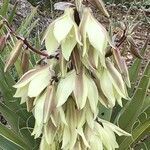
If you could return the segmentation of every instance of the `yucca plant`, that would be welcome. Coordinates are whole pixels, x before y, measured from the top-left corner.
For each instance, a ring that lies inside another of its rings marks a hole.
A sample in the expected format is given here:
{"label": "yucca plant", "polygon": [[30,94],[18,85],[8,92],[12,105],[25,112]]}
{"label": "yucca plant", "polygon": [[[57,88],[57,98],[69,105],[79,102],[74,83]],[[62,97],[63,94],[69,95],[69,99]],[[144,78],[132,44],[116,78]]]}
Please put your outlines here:
{"label": "yucca plant", "polygon": [[[29,32],[24,31],[29,26],[32,16],[27,18],[25,22],[20,27],[17,32],[12,29],[9,22],[3,18],[1,22],[2,26],[1,31],[1,36],[9,32],[9,46],[6,46],[1,57],[1,67],[0,71],[1,78],[0,85],[4,100],[0,104],[0,111],[8,122],[9,128],[1,124],[0,127],[0,146],[4,149],[25,149],[58,150],[62,149],[67,150],[87,150],[89,149],[94,150],[105,149],[112,150],[117,148],[121,149],[127,149],[144,135],[145,135],[149,128],[149,117],[142,119],[142,114],[148,112],[148,96],[146,95],[149,85],[150,69],[149,61],[146,66],[145,70],[135,91],[133,83],[137,78],[141,62],[141,60],[137,58],[130,69],[129,73],[124,59],[119,49],[120,43],[113,43],[106,30],[96,19],[93,14],[91,9],[87,7],[87,3],[83,4],[81,0],[76,0],[74,5],[67,3],[64,12],[64,14],[51,23],[45,32],[41,41],[46,47],[46,51],[40,51],[31,46],[27,38]],[[94,4],[107,16],[110,17],[101,0],[94,0]],[[139,57],[146,51],[148,39],[143,47],[141,55],[134,49],[133,53]],[[131,45],[133,42],[131,35],[131,30],[124,35]],[[6,51],[9,56],[5,64],[3,62]],[[35,65],[33,62],[33,58],[38,55],[40,56]],[[122,109],[122,99],[129,100]],[[12,76],[11,72],[17,72],[17,74]],[[16,85],[14,80],[20,78]],[[8,71],[13,65],[15,63],[15,67]],[[127,92],[126,84],[130,88]],[[120,105],[115,108],[116,102]],[[19,97],[22,105],[19,105]],[[103,112],[103,118],[100,116]]]}

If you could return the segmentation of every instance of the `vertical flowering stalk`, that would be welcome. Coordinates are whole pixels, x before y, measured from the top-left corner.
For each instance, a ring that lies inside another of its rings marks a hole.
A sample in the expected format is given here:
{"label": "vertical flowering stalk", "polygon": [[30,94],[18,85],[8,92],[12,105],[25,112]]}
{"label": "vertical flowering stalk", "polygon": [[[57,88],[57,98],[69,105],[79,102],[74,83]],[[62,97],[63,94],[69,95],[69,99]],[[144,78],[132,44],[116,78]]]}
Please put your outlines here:
{"label": "vertical flowering stalk", "polygon": [[[117,58],[114,53],[115,58],[106,58],[106,47],[111,45],[114,50],[115,48],[111,43],[111,42],[106,30],[94,17],[90,8],[88,8],[80,4],[81,11],[80,12],[80,19],[77,20],[75,16],[76,12],[79,15],[76,8],[67,8],[63,15],[50,24],[43,38],[48,54],[53,55],[57,52],[59,55],[58,61],[47,59],[45,65],[39,65],[25,73],[14,87],[18,89],[13,97],[21,97],[21,103],[26,102],[28,110],[32,111],[35,118],[35,125],[32,134],[37,138],[42,135],[40,147],[41,150],[55,150],[59,149],[68,150],[99,150],[104,149],[113,150],[119,147],[116,140],[115,133],[122,137],[122,135],[129,136],[131,135],[110,122],[103,120],[98,117],[98,103],[102,103],[105,107],[110,108],[114,107],[117,101],[119,105],[123,106],[121,98],[129,99],[126,88],[122,75],[119,70],[115,67],[113,59],[120,60],[120,54]],[[127,69],[124,69],[124,65],[121,66],[126,72],[127,79],[128,77]]]}

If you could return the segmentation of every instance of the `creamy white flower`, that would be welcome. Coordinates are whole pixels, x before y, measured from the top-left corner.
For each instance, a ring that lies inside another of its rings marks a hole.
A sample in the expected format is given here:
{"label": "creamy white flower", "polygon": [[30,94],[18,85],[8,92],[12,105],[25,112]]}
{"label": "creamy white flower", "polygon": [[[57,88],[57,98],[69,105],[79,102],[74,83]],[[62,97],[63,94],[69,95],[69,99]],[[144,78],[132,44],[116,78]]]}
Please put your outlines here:
{"label": "creamy white flower", "polygon": [[44,41],[45,39],[45,45],[47,50],[49,54],[53,54],[57,49],[60,45],[61,46],[61,50],[64,58],[68,61],[72,51],[77,43],[78,43],[81,45],[82,45],[81,40],[81,36],[80,36],[78,27],[74,20],[74,10],[71,8],[67,8],[62,16],[57,19],[52,23],[49,26],[43,38]]}

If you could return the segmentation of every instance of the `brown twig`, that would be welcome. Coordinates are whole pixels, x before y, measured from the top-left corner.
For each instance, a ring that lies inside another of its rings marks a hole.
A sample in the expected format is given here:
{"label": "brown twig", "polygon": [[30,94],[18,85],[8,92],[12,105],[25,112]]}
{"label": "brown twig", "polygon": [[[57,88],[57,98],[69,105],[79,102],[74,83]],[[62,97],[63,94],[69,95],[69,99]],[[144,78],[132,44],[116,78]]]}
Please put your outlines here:
{"label": "brown twig", "polygon": [[30,45],[26,38],[23,40],[23,41],[26,46],[34,52],[40,55],[47,57],[49,57],[49,55],[45,53],[44,53],[41,51],[36,49]]}
{"label": "brown twig", "polygon": [[[3,20],[3,21],[10,31],[10,35],[11,34],[14,36],[18,39],[23,41],[23,42],[27,47],[28,48],[34,52],[38,54],[46,57],[51,57],[47,54],[42,52],[43,51],[38,50],[31,46],[29,42],[28,43],[27,39],[20,36],[16,34],[16,33],[11,27],[6,19]],[[54,58],[53,56],[52,58]]]}
{"label": "brown twig", "polygon": [[126,39],[126,30],[127,29],[123,30],[123,34],[121,38],[119,40],[117,45],[116,46],[118,49]]}

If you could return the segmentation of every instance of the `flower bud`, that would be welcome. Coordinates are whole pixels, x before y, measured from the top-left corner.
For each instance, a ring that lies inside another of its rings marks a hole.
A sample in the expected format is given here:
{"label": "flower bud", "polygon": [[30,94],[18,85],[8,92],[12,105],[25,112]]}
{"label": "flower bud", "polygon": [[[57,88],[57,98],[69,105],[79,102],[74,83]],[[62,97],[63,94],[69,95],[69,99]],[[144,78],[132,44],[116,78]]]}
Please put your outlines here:
{"label": "flower bud", "polygon": [[23,41],[22,40],[18,40],[16,44],[11,52],[9,57],[6,62],[4,70],[5,73],[8,69],[10,66],[11,68],[12,64],[13,66],[19,56],[21,52],[21,49],[23,45]]}
{"label": "flower bud", "polygon": [[143,58],[140,53],[136,44],[131,36],[128,36],[127,39],[130,45],[130,50],[132,54],[140,59],[144,59]]}
{"label": "flower bud", "polygon": [[29,68],[29,54],[30,52],[26,50],[25,49],[22,53],[21,64],[21,66],[23,73],[27,72]]}
{"label": "flower bud", "polygon": [[129,76],[128,70],[126,64],[126,63],[124,59],[121,55],[119,50],[117,49],[113,49],[113,55],[117,65],[120,71],[122,76],[123,76],[123,78],[125,81],[128,87],[131,87]]}

